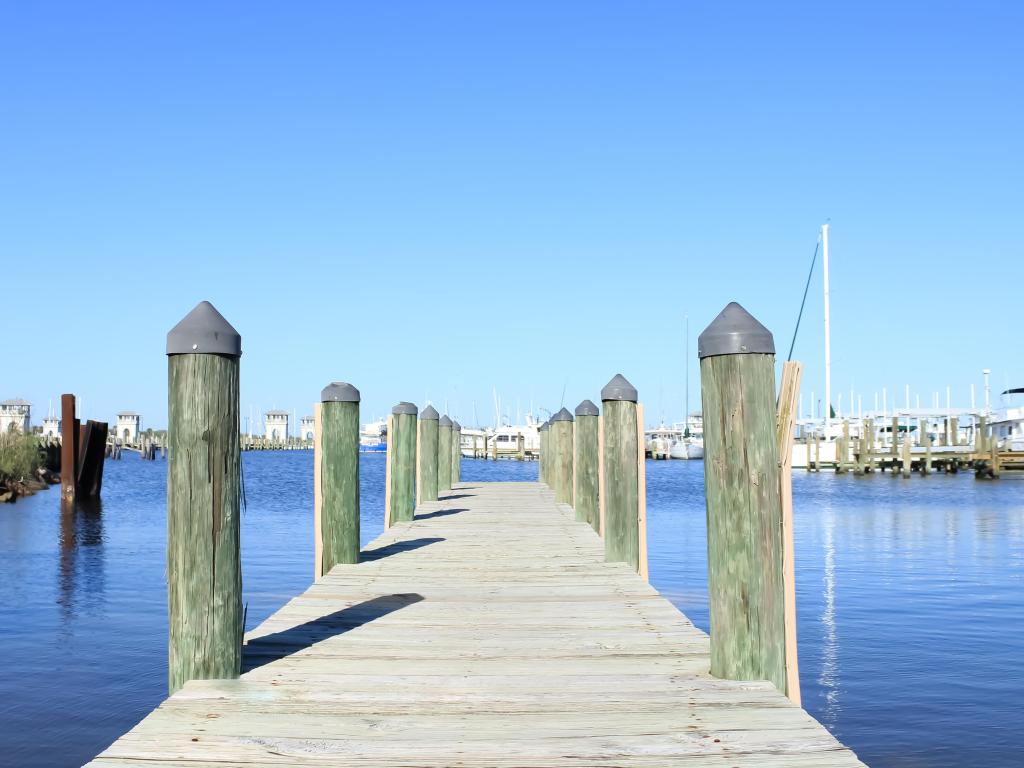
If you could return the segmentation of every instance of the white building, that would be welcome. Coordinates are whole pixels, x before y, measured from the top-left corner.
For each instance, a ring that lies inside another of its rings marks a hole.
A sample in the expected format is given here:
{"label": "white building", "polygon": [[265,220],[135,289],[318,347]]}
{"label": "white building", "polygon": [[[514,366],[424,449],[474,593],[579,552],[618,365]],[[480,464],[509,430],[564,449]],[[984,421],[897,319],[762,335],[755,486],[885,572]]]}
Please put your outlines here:
{"label": "white building", "polygon": [[31,403],[21,399],[11,399],[0,402],[0,433],[6,433],[12,431],[18,431],[24,434],[28,434],[30,430],[30,415]]}
{"label": "white building", "polygon": [[273,410],[265,413],[265,435],[266,439],[273,443],[282,443],[286,442],[289,434],[289,425],[290,415],[288,411]]}
{"label": "white building", "polygon": [[137,442],[138,437],[142,430],[141,415],[134,412],[126,411],[117,414],[117,423],[115,433],[116,438],[120,440],[125,444],[133,444]]}
{"label": "white building", "polygon": [[304,416],[300,422],[300,438],[304,440],[313,440],[315,435],[315,420],[313,416]]}
{"label": "white building", "polygon": [[43,429],[42,433],[44,437],[52,439],[58,439],[61,434],[61,420],[53,415],[43,420]]}

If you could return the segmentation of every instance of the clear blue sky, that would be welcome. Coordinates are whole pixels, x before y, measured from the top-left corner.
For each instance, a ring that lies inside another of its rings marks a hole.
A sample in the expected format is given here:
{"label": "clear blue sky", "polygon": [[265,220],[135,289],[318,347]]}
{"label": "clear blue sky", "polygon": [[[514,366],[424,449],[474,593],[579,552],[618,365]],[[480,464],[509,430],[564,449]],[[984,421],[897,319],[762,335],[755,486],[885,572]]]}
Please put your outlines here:
{"label": "clear blue sky", "polygon": [[[450,405],[463,422],[493,420],[492,386],[508,409],[575,403],[621,371],[639,388],[651,421],[680,419],[684,386],[684,317],[688,312],[694,337],[729,300],[738,300],[769,327],[786,353],[819,224],[832,220],[833,395],[854,387],[868,405],[876,391],[910,388],[926,402],[949,384],[961,406],[984,366],[993,369],[993,389],[1024,385],[1021,237],[1024,116],[1023,6],[1018,3],[634,3],[30,3],[0,6],[0,259],[4,280],[0,396],[32,399],[38,419],[63,390],[81,394],[88,418],[111,418],[119,408],[141,411],[150,427],[166,424],[165,332],[199,300],[210,299],[243,334],[242,408],[309,410],[328,380],[349,380],[361,388],[367,419],[402,399]],[[823,392],[820,272],[815,276],[796,356],[807,364],[804,392]],[[692,343],[691,401],[699,401],[699,372]]]}

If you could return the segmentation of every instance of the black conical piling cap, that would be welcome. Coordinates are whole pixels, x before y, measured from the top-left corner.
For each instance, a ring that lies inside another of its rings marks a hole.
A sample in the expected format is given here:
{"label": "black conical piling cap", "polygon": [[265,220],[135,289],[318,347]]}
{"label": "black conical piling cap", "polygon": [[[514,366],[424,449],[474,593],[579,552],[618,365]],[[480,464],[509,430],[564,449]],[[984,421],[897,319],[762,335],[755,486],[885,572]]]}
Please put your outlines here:
{"label": "black conical piling cap", "polygon": [[322,390],[321,395],[321,402],[360,402],[360,395],[359,390],[349,383],[343,382],[333,382]]}
{"label": "black conical piling cap", "polygon": [[241,357],[241,337],[231,324],[222,316],[210,302],[202,301],[167,334],[166,355],[191,354],[218,354],[233,357]]}
{"label": "black conical piling cap", "polygon": [[758,321],[739,304],[731,301],[698,337],[698,355],[700,359],[713,356],[740,354],[776,354],[772,333]]}
{"label": "black conical piling cap", "polygon": [[624,401],[636,403],[638,398],[637,391],[622,374],[616,374],[601,391],[601,397],[602,401]]}
{"label": "black conical piling cap", "polygon": [[593,402],[588,399],[583,401],[575,408],[575,417],[586,416],[599,416],[599,409]]}
{"label": "black conical piling cap", "polygon": [[446,415],[439,418],[439,427],[447,427],[452,428],[452,422],[450,418]]}
{"label": "black conical piling cap", "polygon": [[461,431],[462,428],[460,423],[456,421],[453,421],[452,426],[453,430],[457,431]]}
{"label": "black conical piling cap", "polygon": [[392,408],[392,415],[417,415],[417,407],[413,404],[408,402],[402,401]]}
{"label": "black conical piling cap", "polygon": [[539,429],[539,431],[545,431],[549,428],[550,422],[551,421],[547,421],[543,423]]}
{"label": "black conical piling cap", "polygon": [[563,407],[562,409],[552,416],[552,422],[571,422],[574,420],[572,415],[567,409]]}
{"label": "black conical piling cap", "polygon": [[419,418],[422,420],[432,420],[436,421],[439,419],[439,415],[435,408],[431,405],[428,405],[420,414]]}

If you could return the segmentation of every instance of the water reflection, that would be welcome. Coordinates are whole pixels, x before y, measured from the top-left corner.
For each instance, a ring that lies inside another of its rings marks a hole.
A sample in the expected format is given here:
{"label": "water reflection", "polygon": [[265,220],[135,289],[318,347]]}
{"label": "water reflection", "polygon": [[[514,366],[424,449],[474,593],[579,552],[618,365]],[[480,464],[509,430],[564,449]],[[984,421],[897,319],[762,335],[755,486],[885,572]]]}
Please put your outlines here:
{"label": "water reflection", "polygon": [[822,666],[818,681],[825,695],[825,707],[820,719],[829,729],[834,729],[838,721],[840,712],[838,675],[838,641],[835,614],[835,553],[834,534],[836,521],[834,510],[827,504],[823,520],[824,532],[823,546],[824,550],[823,584],[824,606],[821,619],[824,630],[822,642]]}
{"label": "water reflection", "polygon": [[71,503],[61,502],[61,512],[59,538],[60,544],[57,602],[61,609],[62,619],[61,627],[64,632],[71,633],[72,623],[80,610],[86,609],[90,610],[103,605],[105,601],[105,578],[103,518],[103,505],[101,499],[83,499]]}

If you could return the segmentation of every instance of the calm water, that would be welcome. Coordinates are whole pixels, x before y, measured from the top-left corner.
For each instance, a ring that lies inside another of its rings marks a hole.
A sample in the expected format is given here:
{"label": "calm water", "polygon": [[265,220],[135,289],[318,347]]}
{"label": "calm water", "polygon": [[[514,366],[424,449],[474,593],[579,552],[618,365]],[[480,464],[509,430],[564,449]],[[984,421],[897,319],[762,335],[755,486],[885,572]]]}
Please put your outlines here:
{"label": "calm water", "polygon": [[[970,475],[901,478],[795,474],[794,482],[801,680],[805,707],[872,766],[1019,766],[1024,764],[1024,728],[1019,717],[1024,698],[1024,480],[977,481]],[[22,766],[75,766],[87,761],[152,709],[166,693],[165,514],[165,464],[129,457],[107,464],[102,506],[61,517],[56,489],[0,509],[0,763]],[[312,455],[308,452],[246,453],[243,460],[247,506],[243,519],[244,590],[251,627],[310,584],[312,571]],[[707,629],[706,566],[702,463],[647,462],[651,581],[701,627]],[[368,455],[362,461],[363,539],[366,543],[382,531],[384,457]],[[534,480],[535,463],[464,461],[464,480]]]}

